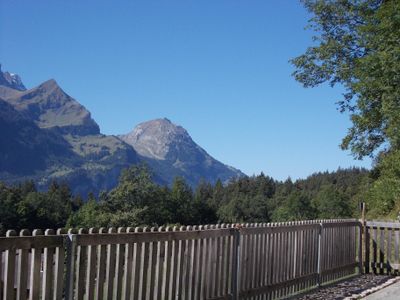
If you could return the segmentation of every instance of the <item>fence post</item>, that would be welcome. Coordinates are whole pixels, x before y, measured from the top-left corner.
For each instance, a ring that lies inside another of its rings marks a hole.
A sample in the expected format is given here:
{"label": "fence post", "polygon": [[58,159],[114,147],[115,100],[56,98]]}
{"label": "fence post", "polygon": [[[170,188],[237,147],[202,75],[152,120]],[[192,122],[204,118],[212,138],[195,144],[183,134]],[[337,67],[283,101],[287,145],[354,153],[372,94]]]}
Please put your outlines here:
{"label": "fence post", "polygon": [[[362,225],[361,222],[358,227],[359,234],[358,249],[358,264],[359,274],[363,274],[364,273],[363,268],[363,246],[362,248],[363,242],[363,232],[366,236],[366,233],[365,220]],[[364,239],[365,237],[364,235]]]}
{"label": "fence post", "polygon": [[[359,259],[361,260],[361,264],[360,273],[369,273],[369,236],[368,229],[366,221],[366,203],[362,201],[361,205],[362,213],[362,218],[361,222],[360,233],[361,237],[360,238],[361,247],[359,248],[360,254]],[[362,251],[363,238],[365,243],[364,254]],[[365,268],[364,270],[364,266],[365,264]],[[364,256],[364,261],[363,259]]]}
{"label": "fence post", "polygon": [[319,223],[320,227],[319,225],[318,240],[318,257],[317,274],[318,272],[317,281],[317,286],[320,287],[321,285],[321,279],[322,275],[321,270],[321,263],[322,257],[321,253],[322,243],[322,239],[323,223]]}
{"label": "fence post", "polygon": [[364,257],[365,273],[368,274],[370,273],[370,232],[369,227],[365,225],[364,238],[364,249],[365,253]]}
{"label": "fence post", "polygon": [[69,232],[65,237],[66,247],[67,264],[66,267],[66,280],[65,299],[68,300],[73,300],[74,294],[74,276],[76,248],[76,235]]}
{"label": "fence post", "polygon": [[238,300],[239,298],[239,287],[240,285],[238,281],[239,281],[239,275],[240,269],[239,271],[240,263],[240,228],[239,226],[235,226],[233,232],[233,255],[232,260],[233,258],[232,265],[232,300]]}

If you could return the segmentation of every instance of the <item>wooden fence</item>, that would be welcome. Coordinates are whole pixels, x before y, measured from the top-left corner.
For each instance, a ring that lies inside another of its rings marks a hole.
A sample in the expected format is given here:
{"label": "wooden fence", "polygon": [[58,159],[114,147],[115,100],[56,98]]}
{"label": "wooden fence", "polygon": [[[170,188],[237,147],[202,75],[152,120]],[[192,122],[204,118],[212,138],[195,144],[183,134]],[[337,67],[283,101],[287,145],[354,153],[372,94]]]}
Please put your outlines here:
{"label": "wooden fence", "polygon": [[237,225],[230,224],[178,227],[101,229],[58,231],[47,230],[44,235],[36,229],[31,237],[23,230],[18,238],[13,231],[8,231],[8,237],[0,238],[0,251],[2,263],[0,267],[0,298],[5,299],[173,299],[273,299],[285,297],[360,272],[363,264],[359,257],[361,252],[361,223],[355,220],[316,220],[299,222]]}
{"label": "wooden fence", "polygon": [[367,221],[365,225],[364,244],[365,242],[365,255],[364,259],[365,263],[365,272],[368,273],[372,272],[376,274],[390,274],[399,275],[400,263],[399,256],[400,222]]}

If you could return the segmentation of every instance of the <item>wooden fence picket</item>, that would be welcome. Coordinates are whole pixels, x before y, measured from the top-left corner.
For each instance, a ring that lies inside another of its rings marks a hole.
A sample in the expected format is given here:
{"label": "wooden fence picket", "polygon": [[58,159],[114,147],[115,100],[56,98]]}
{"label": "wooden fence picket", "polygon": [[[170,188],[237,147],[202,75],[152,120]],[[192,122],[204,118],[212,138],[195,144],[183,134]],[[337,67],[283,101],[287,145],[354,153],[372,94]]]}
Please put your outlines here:
{"label": "wooden fence picket", "polygon": [[[16,299],[19,300],[26,300],[28,295],[27,293],[28,287],[28,277],[27,275],[29,271],[28,267],[29,251],[28,249],[19,249],[18,252],[18,257],[17,280],[17,294]],[[20,231],[20,235],[21,237],[26,236],[30,236],[31,234],[29,230],[25,229],[24,229]],[[1,254],[0,257],[1,259]]]}

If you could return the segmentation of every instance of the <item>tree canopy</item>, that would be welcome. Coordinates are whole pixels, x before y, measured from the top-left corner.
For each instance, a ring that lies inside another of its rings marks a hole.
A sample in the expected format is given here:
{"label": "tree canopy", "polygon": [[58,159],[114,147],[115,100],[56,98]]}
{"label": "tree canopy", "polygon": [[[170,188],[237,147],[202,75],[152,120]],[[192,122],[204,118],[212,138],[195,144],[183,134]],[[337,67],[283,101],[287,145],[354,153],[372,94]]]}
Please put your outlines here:
{"label": "tree canopy", "polygon": [[338,103],[340,110],[349,112],[351,117],[352,125],[342,142],[342,149],[350,149],[356,158],[361,158],[367,156],[375,156],[383,151],[395,151],[400,149],[400,0],[302,0],[303,4],[312,15],[308,27],[315,31],[314,45],[310,46],[303,54],[291,60],[296,69],[293,74],[296,79],[306,87],[313,87],[326,82],[333,86],[340,84],[346,89],[343,98]]}
{"label": "tree canopy", "polygon": [[[85,201],[78,197],[73,197],[67,185],[54,183],[45,191],[37,191],[32,181],[15,186],[8,186],[0,183],[0,236],[8,229],[23,229],[73,227],[122,227],[176,225],[191,225],[225,223],[246,223],[297,220],[314,218],[347,217],[356,215],[358,196],[368,172],[361,169],[348,169],[314,174],[305,179],[293,182],[289,179],[283,182],[277,181],[263,174],[256,176],[239,178],[224,184],[219,180],[213,185],[202,180],[194,191],[182,178],[177,177],[171,187],[161,186],[154,183],[146,166],[132,166],[121,174],[119,184],[113,190],[101,193],[98,199],[91,193]],[[377,192],[386,185],[377,183]],[[387,194],[389,198],[396,191],[388,190]],[[393,203],[388,201],[388,209],[392,209]]]}

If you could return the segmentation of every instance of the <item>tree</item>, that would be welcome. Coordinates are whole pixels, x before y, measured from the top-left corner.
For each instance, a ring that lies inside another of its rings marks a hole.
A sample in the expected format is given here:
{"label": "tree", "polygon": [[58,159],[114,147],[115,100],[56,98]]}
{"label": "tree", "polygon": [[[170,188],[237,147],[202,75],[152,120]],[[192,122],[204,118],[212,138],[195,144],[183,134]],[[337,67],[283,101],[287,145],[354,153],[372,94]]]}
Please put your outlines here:
{"label": "tree", "polygon": [[317,213],[317,217],[321,219],[336,218],[347,218],[352,216],[352,211],[351,207],[350,198],[345,194],[340,192],[332,185],[327,185],[322,187],[317,196],[313,199],[312,204]]}
{"label": "tree", "polygon": [[341,112],[348,111],[351,115],[352,126],[343,140],[341,145],[343,149],[350,149],[355,157],[359,159],[366,156],[376,156],[383,148],[394,150],[400,149],[400,0],[303,0],[304,5],[313,16],[309,22],[309,27],[317,33],[313,40],[317,43],[308,48],[305,53],[291,60],[296,69],[293,74],[296,79],[306,87],[313,87],[322,83],[327,82],[332,86],[339,84],[345,88],[344,98],[338,102]]}
{"label": "tree", "polygon": [[229,223],[244,222],[269,222],[269,217],[266,198],[259,195],[253,196],[246,193],[242,193],[233,196],[230,201],[223,205],[218,209],[218,214],[221,220],[221,221]]}
{"label": "tree", "polygon": [[216,206],[213,197],[214,192],[213,187],[211,184],[203,180],[202,179],[196,188],[193,201],[193,204],[195,216],[195,222],[198,224],[212,224],[217,223],[218,220],[216,214]]}
{"label": "tree", "polygon": [[67,227],[82,227],[86,228],[95,227],[108,226],[109,219],[107,215],[102,211],[100,206],[94,197],[89,197],[88,201],[74,214],[70,215],[70,216],[67,222]]}
{"label": "tree", "polygon": [[394,151],[381,156],[377,168],[373,171],[376,173],[377,179],[372,184],[364,196],[366,200],[368,209],[369,210],[368,215],[374,218],[385,216],[392,218],[390,219],[397,218],[400,212],[400,151]]}
{"label": "tree", "polygon": [[311,201],[309,197],[303,192],[299,191],[292,191],[284,200],[275,210],[273,216],[273,221],[287,221],[302,220],[311,219],[315,217],[315,212],[311,205]]}
{"label": "tree", "polygon": [[0,236],[5,234],[8,229],[19,229],[14,227],[19,223],[19,216],[17,210],[17,206],[20,199],[19,195],[10,188],[1,182],[0,183]]}
{"label": "tree", "polygon": [[171,211],[173,218],[172,222],[186,225],[187,224],[193,224],[195,212],[193,210],[193,193],[189,185],[185,182],[183,178],[177,176],[174,180],[171,190],[170,197],[170,201],[168,207]]}

